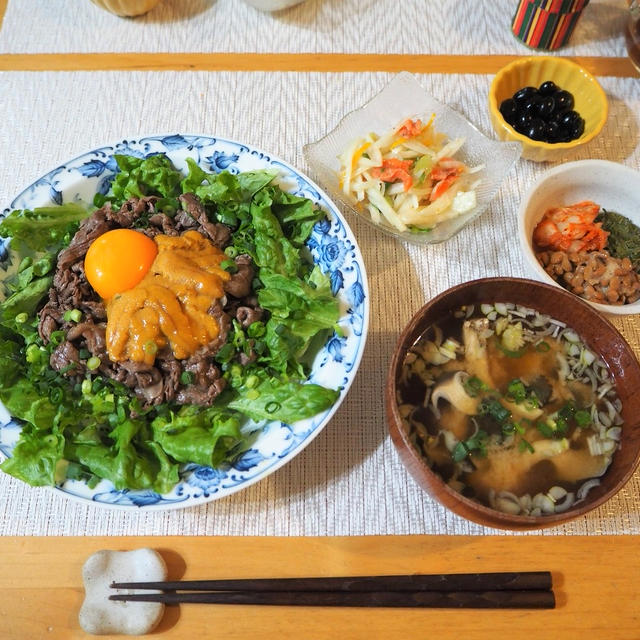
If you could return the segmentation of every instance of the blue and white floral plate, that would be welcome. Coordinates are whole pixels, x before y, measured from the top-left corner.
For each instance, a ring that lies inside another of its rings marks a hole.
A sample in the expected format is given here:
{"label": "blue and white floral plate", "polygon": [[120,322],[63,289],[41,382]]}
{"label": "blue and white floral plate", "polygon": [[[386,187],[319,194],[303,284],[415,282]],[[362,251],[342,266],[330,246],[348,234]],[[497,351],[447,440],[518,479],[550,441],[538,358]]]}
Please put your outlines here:
{"label": "blue and white floral plate", "polygon": [[[340,301],[340,334],[331,335],[315,357],[309,381],[333,388],[341,387],[340,397],[330,409],[313,417],[290,425],[275,421],[266,423],[251,446],[228,463],[216,469],[190,464],[184,466],[179,483],[171,493],[163,495],[150,491],[117,490],[105,480],[92,489],[80,481],[67,481],[54,489],[65,496],[106,506],[124,508],[165,509],[190,507],[227,496],[255,483],[287,463],[316,437],[332,417],[345,397],[355,377],[365,345],[368,325],[369,297],[365,268],[355,237],[337,207],[315,183],[282,160],[248,145],[224,139],[202,136],[177,134],[126,140],[88,152],[49,172],[22,192],[4,212],[72,201],[91,203],[96,192],[106,193],[117,170],[113,154],[126,154],[141,157],[157,153],[165,153],[177,168],[186,171],[186,158],[193,158],[205,171],[218,172],[225,169],[233,173],[270,168],[279,171],[278,182],[283,189],[308,198],[327,213],[327,219],[317,223],[308,242],[308,247],[315,263],[330,274],[333,291]],[[21,425],[11,418],[0,403],[0,452],[9,457],[20,433]]]}

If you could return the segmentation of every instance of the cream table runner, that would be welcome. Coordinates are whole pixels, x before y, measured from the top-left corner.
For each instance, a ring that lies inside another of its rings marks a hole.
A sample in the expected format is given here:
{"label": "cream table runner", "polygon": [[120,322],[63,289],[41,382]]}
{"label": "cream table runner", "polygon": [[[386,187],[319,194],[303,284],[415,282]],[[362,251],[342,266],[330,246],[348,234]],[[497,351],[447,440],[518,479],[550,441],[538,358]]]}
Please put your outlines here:
{"label": "cream table runner", "polygon": [[[476,222],[443,245],[420,248],[398,242],[349,217],[366,263],[371,293],[370,332],[360,371],[343,405],[322,433],[287,466],[238,494],[196,508],[165,512],[120,512],[71,501],[51,490],[33,488],[0,473],[0,535],[260,535],[455,534],[496,533],[451,514],[419,489],[400,463],[386,430],[382,393],[389,358],[402,327],[427,299],[462,281],[485,276],[527,276],[516,239],[516,213],[521,195],[546,166],[520,160],[486,212]],[[301,146],[323,135],[348,111],[360,105],[390,81],[390,74],[145,72],[0,72],[0,91],[3,119],[0,129],[0,207],[6,206],[22,189],[49,170],[80,153],[124,138],[157,133],[201,133],[244,141],[279,156],[306,172]],[[577,158],[600,157],[640,169],[637,115],[640,111],[640,82],[636,79],[602,78],[612,108],[603,133],[577,154]],[[640,473],[617,496],[588,517],[542,532],[546,534],[640,534]],[[458,108],[483,131],[491,132],[485,106],[491,75],[422,75],[417,78],[435,97]],[[640,330],[632,318],[614,321],[639,354]]]}
{"label": "cream table runner", "polygon": [[[342,0],[308,0],[290,9],[271,14],[261,12],[239,0],[164,0],[147,15],[133,19],[121,19],[100,9],[87,0],[9,0],[0,37],[0,53],[182,52],[339,53],[488,55],[497,54],[529,55],[531,51],[511,34],[510,26],[517,0]],[[568,46],[561,51],[564,56],[626,56],[623,36],[626,14],[626,0],[591,0],[582,15]]]}

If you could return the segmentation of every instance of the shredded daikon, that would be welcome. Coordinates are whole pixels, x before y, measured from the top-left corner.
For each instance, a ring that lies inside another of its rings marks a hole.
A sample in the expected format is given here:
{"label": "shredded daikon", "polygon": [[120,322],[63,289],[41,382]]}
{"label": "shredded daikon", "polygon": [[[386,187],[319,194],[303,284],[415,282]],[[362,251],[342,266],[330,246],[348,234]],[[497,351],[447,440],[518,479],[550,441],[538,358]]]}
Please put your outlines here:
{"label": "shredded daikon", "polygon": [[419,120],[407,119],[382,135],[371,133],[364,137],[352,141],[339,159],[341,163],[340,175],[342,192],[356,201],[356,206],[369,213],[373,222],[403,232],[408,230],[427,231],[442,222],[469,212],[477,206],[476,189],[480,181],[470,176],[485,168],[481,165],[472,168],[452,157],[464,146],[465,138],[448,139],[433,128],[433,116],[425,125]]}

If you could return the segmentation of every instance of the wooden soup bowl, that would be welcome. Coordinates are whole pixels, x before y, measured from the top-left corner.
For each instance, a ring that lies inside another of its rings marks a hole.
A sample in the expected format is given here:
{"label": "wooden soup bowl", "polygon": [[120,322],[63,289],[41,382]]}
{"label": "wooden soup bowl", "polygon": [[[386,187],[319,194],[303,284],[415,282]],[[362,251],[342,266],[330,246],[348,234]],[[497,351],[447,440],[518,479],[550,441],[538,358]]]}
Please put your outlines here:
{"label": "wooden soup bowl", "polygon": [[[516,530],[550,527],[580,517],[601,505],[617,493],[629,481],[640,461],[640,366],[633,351],[621,335],[609,321],[591,306],[576,296],[557,287],[530,280],[513,278],[487,278],[469,282],[453,287],[432,299],[419,310],[402,333],[396,346],[388,373],[385,394],[386,415],[391,437],[403,463],[418,484],[442,504],[458,515],[485,526]],[[519,304],[536,310],[564,323],[577,332],[586,345],[604,361],[615,384],[622,406],[623,422],[619,449],[614,453],[612,461],[599,486],[591,489],[585,500],[561,513],[540,516],[514,515],[500,512],[465,497],[451,488],[430,468],[425,459],[412,443],[400,417],[397,402],[397,386],[406,353],[414,343],[429,327],[445,318],[450,311],[463,305],[477,305],[498,302]]]}

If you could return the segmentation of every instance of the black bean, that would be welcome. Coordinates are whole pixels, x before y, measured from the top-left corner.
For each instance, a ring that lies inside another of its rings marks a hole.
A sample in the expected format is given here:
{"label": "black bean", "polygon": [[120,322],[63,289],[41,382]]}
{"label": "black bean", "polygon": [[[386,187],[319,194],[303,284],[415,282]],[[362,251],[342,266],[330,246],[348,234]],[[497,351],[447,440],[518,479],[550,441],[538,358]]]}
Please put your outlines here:
{"label": "black bean", "polygon": [[579,117],[572,125],[570,131],[573,139],[579,138],[584,132],[585,126],[585,122],[583,118]]}
{"label": "black bean", "polygon": [[541,98],[537,104],[537,115],[546,120],[548,120],[555,112],[556,105],[553,97],[551,96],[541,97]]}
{"label": "black bean", "polygon": [[557,85],[552,81],[544,81],[540,86],[538,90],[542,96],[550,96],[554,94],[558,89]]}
{"label": "black bean", "polygon": [[554,97],[556,104],[556,108],[560,111],[565,110],[569,110],[573,109],[574,103],[574,99],[573,95],[569,92],[561,89],[555,92]]}
{"label": "black bean", "polygon": [[534,118],[531,123],[526,134],[530,138],[534,140],[542,140],[545,138],[546,128],[546,123],[540,118]]}
{"label": "black bean", "polygon": [[570,92],[560,88],[552,80],[546,80],[538,87],[526,86],[515,92],[512,97],[502,101],[500,105],[500,112],[507,123],[514,127],[516,131],[534,140],[539,140],[550,143],[567,142],[580,137],[584,133],[585,121],[574,109],[574,97]]}
{"label": "black bean", "polygon": [[529,98],[537,93],[537,89],[531,86],[527,86],[519,90],[514,94],[513,98],[519,106],[523,103]]}
{"label": "black bean", "polygon": [[557,122],[553,121],[550,121],[546,123],[544,140],[552,143],[557,141],[559,132],[559,127]]}
{"label": "black bean", "polygon": [[509,98],[501,102],[500,111],[503,117],[507,123],[511,125],[515,124],[516,119],[518,112],[517,106],[515,101],[513,98]]}

